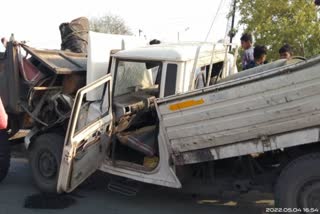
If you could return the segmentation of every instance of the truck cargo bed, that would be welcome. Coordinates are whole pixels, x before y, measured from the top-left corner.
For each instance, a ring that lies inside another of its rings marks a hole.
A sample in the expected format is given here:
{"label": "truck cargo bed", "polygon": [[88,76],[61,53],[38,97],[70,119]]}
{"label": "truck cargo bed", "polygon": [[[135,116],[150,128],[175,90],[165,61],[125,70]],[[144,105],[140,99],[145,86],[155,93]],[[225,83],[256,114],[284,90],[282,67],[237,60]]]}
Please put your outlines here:
{"label": "truck cargo bed", "polygon": [[238,75],[240,78],[229,78],[229,80],[207,88],[182,95],[159,100],[158,103],[162,127],[166,130],[168,142],[171,144],[174,154],[179,154],[185,152],[197,151],[202,149],[218,147],[252,139],[256,139],[267,138],[273,135],[316,126],[320,124],[320,56],[309,60],[289,65],[282,66],[265,71],[255,72],[248,71],[249,75]]}

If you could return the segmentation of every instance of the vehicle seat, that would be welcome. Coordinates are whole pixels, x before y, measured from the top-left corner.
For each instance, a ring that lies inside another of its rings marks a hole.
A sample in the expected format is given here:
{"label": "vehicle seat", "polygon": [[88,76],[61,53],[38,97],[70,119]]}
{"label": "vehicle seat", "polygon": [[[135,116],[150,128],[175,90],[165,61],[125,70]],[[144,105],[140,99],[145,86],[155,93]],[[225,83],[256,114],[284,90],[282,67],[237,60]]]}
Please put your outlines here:
{"label": "vehicle seat", "polygon": [[121,132],[117,134],[117,138],[121,144],[125,145],[149,157],[155,156],[156,152],[156,130],[155,126],[148,126],[136,130],[124,132]]}

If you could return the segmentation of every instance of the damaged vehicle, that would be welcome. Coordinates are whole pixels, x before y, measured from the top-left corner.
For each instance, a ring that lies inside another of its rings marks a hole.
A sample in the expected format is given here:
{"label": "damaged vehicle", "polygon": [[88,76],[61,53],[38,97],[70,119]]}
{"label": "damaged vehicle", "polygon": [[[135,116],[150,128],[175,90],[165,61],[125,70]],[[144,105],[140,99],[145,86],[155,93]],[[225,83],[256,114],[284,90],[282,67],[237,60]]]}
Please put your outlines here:
{"label": "damaged vehicle", "polygon": [[[225,59],[231,59],[231,55],[226,54],[226,48],[222,47],[213,50],[212,44],[191,43],[169,44],[157,45],[117,52],[112,55],[108,74],[78,91],[70,119],[60,168],[57,192],[70,192],[75,188],[99,167],[102,171],[140,181],[177,188],[181,186],[170,163],[172,159],[164,135],[161,131],[161,123],[156,106],[158,100],[188,92],[205,86],[206,80],[205,76],[210,76],[213,81],[217,81],[218,76],[221,76]],[[115,185],[110,186],[114,189],[120,189]],[[226,67],[227,71],[232,72]]]}
{"label": "damaged vehicle", "polygon": [[[169,187],[180,188],[188,180],[198,179],[206,181],[197,184],[209,183],[208,189],[214,188],[229,189],[244,192],[254,189],[271,191],[275,193],[276,206],[303,212],[308,208],[319,209],[319,194],[320,172],[317,167],[320,163],[319,142],[320,101],[319,96],[319,75],[320,56],[308,59],[298,57],[288,60],[283,59],[238,73],[233,63],[225,48],[219,48],[212,44],[192,43],[180,44],[164,44],[121,51],[112,54],[108,74],[79,90],[75,99],[66,134],[56,191],[60,193],[72,191],[90,175],[98,169],[104,172],[128,179]],[[132,194],[130,185],[110,183],[109,189],[128,194]]]}
{"label": "damaged vehicle", "polygon": [[[9,122],[8,130],[10,137],[18,135],[20,130],[31,130],[29,134],[41,135],[50,131],[51,135],[39,139],[50,143],[57,149],[61,151],[63,143],[55,143],[59,136],[57,133],[64,132],[73,104],[72,100],[77,90],[85,85],[86,71],[86,64],[87,58],[85,53],[74,53],[65,51],[45,50],[38,50],[13,41],[7,43],[6,51],[0,61],[0,95],[3,101],[8,116]],[[31,163],[35,161],[34,158],[39,158],[37,161],[41,159],[39,152],[33,150],[38,143],[39,138],[32,147],[30,151],[30,159]],[[30,137],[26,137],[25,141],[30,141]]]}
{"label": "damaged vehicle", "polygon": [[[29,133],[25,139],[27,142],[31,142],[31,137],[41,135],[48,132],[52,133],[51,137],[55,138],[57,134],[65,130],[73,103],[72,101],[78,89],[85,85],[86,75],[88,32],[89,23],[87,18],[81,17],[66,23],[61,24],[60,28],[62,41],[61,50],[48,50],[31,48],[24,42],[15,41],[13,33],[8,43],[5,38],[1,39],[5,48],[4,52],[0,53],[0,95],[3,101],[6,111],[9,114],[7,135],[2,140],[0,147],[0,177],[4,178],[8,170],[10,159],[10,149],[11,145],[17,142],[22,142],[20,139],[24,137]],[[37,142],[29,149],[31,163],[36,162],[39,166],[40,160],[34,160],[38,158],[43,159],[44,155],[37,152],[35,148],[38,143]],[[61,151],[62,147],[62,143],[58,143],[53,146]],[[46,155],[47,159],[54,158],[47,153]],[[43,141],[50,141],[50,138]]]}
{"label": "damaged vehicle", "polygon": [[[6,45],[6,50],[0,56],[0,95],[8,115],[8,139],[0,143],[0,177],[5,177],[8,171],[10,156],[10,144],[21,141],[16,138],[22,138],[26,147],[34,181],[38,188],[49,192],[56,191],[58,168],[60,163],[63,145],[70,116],[75,96],[79,89],[85,86],[92,81],[91,75],[93,68],[96,75],[106,75],[109,57],[109,49],[124,49],[132,46],[145,45],[145,41],[130,36],[105,34],[93,32],[88,32],[88,23],[86,18],[81,17],[69,23],[64,23],[60,25],[62,41],[61,50],[52,50],[33,48],[22,42],[15,41],[13,37]],[[87,51],[87,45],[98,47],[94,53]],[[94,66],[86,62],[93,57],[96,63]]]}

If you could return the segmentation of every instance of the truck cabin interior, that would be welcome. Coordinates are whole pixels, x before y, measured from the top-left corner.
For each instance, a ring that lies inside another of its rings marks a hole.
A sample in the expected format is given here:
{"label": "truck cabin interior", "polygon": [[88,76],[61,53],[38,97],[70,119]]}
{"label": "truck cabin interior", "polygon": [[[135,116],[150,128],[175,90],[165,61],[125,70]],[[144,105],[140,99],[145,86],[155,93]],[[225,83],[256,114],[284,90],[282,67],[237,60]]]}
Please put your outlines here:
{"label": "truck cabin interior", "polygon": [[[109,149],[109,156],[113,161],[113,163],[122,164],[127,167],[129,166],[143,171],[149,171],[155,169],[159,161],[159,155],[158,132],[159,125],[157,113],[154,104],[155,99],[160,97],[160,83],[164,82],[164,97],[175,94],[176,87],[174,74],[177,75],[177,71],[172,68],[175,67],[168,64],[166,72],[166,80],[161,82],[161,77],[162,63],[155,61],[143,62],[145,61],[119,60],[116,64],[114,77],[113,100],[113,110],[115,117],[115,137]],[[195,79],[197,85],[196,90],[201,84],[204,88],[206,84],[206,78],[209,74],[210,65],[203,66],[203,73],[199,73]],[[222,74],[223,62],[219,62],[212,65],[211,79],[216,81]],[[204,78],[199,78],[200,75]]]}
{"label": "truck cabin interior", "polygon": [[129,162],[131,167],[143,170],[151,170],[156,167],[159,159],[158,142],[158,121],[157,114],[155,110],[154,101],[159,95],[160,72],[162,64],[158,62],[120,61],[118,61],[116,67],[116,72],[114,76],[113,105],[113,109],[116,118],[115,127],[115,138],[110,149],[110,158],[120,164],[125,164]]}

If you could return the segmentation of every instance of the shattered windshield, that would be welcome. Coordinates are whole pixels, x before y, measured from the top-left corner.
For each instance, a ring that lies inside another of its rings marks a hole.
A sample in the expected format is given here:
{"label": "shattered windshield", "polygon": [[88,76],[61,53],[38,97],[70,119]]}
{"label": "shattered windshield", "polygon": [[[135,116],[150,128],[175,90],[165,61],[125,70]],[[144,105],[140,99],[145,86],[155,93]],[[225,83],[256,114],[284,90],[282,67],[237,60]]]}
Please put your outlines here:
{"label": "shattered windshield", "polygon": [[116,75],[114,96],[117,96],[125,94],[136,91],[140,89],[151,88],[155,87],[156,78],[158,71],[160,67],[160,63],[152,63],[152,66],[148,65],[151,63],[142,62],[124,61],[119,61],[117,66]]}

